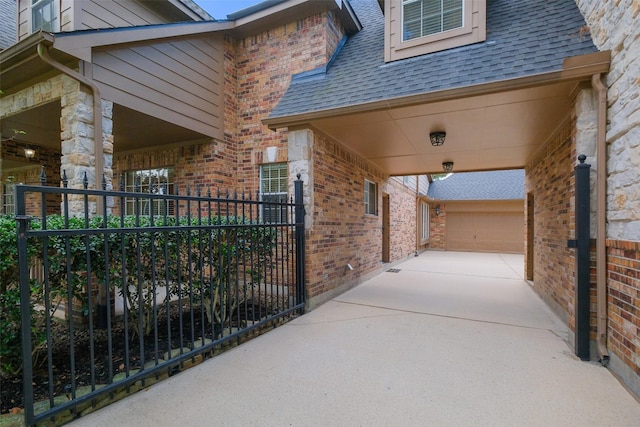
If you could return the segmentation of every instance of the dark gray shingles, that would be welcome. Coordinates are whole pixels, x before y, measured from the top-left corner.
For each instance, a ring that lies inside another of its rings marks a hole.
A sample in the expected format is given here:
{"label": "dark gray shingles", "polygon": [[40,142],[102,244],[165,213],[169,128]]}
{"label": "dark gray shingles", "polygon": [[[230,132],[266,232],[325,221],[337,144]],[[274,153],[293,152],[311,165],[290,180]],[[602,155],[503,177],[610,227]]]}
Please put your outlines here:
{"label": "dark gray shingles", "polygon": [[441,180],[436,180],[430,184],[428,191],[428,196],[434,199],[443,200],[515,200],[524,199],[524,181],[525,175],[524,170],[512,170],[481,172],[457,173],[451,175],[445,179]]}
{"label": "dark gray shingles", "polygon": [[350,0],[352,6],[363,25],[363,29],[348,40],[332,65],[322,77],[310,79],[294,79],[278,105],[271,113],[272,118],[372,102],[400,97],[488,83],[495,81],[560,70],[566,57],[597,52],[589,36],[579,34],[585,22],[573,0],[487,0],[487,41],[386,64],[384,62],[384,18],[376,0]]}

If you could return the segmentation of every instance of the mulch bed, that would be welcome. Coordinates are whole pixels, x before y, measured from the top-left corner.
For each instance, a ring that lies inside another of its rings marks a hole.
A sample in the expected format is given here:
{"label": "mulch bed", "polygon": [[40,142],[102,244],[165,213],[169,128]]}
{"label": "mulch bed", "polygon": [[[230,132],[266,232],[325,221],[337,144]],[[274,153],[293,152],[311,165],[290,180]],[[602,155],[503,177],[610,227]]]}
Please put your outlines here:
{"label": "mulch bed", "polygon": [[[112,344],[112,358],[108,352],[108,334],[106,330],[95,330],[93,353],[94,380],[96,384],[106,384],[109,380],[109,369],[112,369],[113,375],[127,371],[125,344],[128,340],[128,370],[139,369],[142,364],[139,335],[129,332],[127,341],[122,320],[111,328]],[[163,356],[168,350],[183,347],[190,347],[193,338],[197,341],[202,338],[202,317],[199,309],[194,310],[193,319],[193,337],[192,335],[192,317],[189,311],[181,311],[174,307],[171,311],[169,323],[166,314],[158,320],[157,340],[154,332],[144,338],[144,362],[147,363]],[[53,325],[52,336],[53,395],[70,394],[71,384],[71,353],[67,326],[64,321]],[[75,382],[76,388],[91,385],[92,379],[92,362],[89,330],[76,328],[74,334]],[[3,380],[0,387],[0,413],[16,412],[24,407],[22,376]],[[47,363],[34,370],[34,401],[47,400],[49,396],[49,380]],[[219,324],[213,331],[205,316],[204,337],[211,340],[218,339],[222,328]],[[253,315],[254,307],[248,305],[239,319],[256,319]],[[238,317],[231,320],[232,327],[238,325]],[[227,325],[223,335],[229,334]],[[182,340],[180,334],[182,328]]]}

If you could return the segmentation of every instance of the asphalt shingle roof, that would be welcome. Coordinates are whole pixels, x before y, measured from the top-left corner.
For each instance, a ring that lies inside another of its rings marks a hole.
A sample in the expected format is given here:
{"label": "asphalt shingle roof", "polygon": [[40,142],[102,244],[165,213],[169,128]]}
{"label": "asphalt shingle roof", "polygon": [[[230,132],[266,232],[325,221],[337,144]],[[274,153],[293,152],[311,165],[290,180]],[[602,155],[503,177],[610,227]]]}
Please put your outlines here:
{"label": "asphalt shingle roof", "polygon": [[561,70],[564,58],[597,52],[589,34],[580,31],[586,24],[574,0],[487,0],[487,41],[388,63],[384,63],[384,17],[376,0],[351,0],[350,3],[363,26],[360,32],[350,37],[325,73],[303,78],[294,78],[288,90],[269,117],[274,118],[389,99],[493,82],[508,79]]}
{"label": "asphalt shingle roof", "polygon": [[432,199],[445,200],[515,200],[524,199],[524,183],[525,173],[523,169],[517,170],[510,170],[483,172],[455,173],[445,179],[439,180],[435,180],[429,185],[428,194]]}

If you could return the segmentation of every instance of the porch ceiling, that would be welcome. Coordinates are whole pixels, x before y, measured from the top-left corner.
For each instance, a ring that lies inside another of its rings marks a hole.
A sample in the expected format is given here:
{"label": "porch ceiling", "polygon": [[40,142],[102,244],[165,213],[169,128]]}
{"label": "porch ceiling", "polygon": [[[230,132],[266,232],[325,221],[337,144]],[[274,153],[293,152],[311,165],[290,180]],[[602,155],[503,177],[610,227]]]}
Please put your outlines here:
{"label": "porch ceiling", "polygon": [[[114,151],[120,152],[188,141],[204,138],[202,134],[175,125],[119,105],[114,105],[113,112]],[[26,110],[15,115],[0,120],[0,129],[3,140],[13,137],[20,142],[35,147],[46,147],[60,150],[60,121],[61,109],[59,101],[54,101],[38,107]],[[18,135],[14,135],[13,129],[25,132]],[[4,167],[9,167],[7,163]]]}
{"label": "porch ceiling", "polygon": [[[390,175],[404,175],[442,172],[442,162],[454,161],[454,171],[466,171],[522,168],[536,155],[556,129],[569,117],[572,95],[578,83],[572,81],[469,97],[378,109],[373,111],[349,113],[309,120],[309,125],[325,133],[368,160]],[[430,144],[429,133],[435,131],[446,131],[445,145],[435,147]]]}

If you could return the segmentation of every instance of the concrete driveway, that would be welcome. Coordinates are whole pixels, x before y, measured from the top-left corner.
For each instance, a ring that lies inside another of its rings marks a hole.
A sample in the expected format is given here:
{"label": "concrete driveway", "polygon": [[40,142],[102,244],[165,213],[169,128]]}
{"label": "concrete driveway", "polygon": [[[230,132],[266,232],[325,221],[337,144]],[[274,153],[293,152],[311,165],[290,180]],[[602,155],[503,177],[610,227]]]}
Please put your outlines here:
{"label": "concrete driveway", "polygon": [[640,405],[606,369],[597,364],[578,361],[566,343],[567,329],[546,307],[522,278],[523,258],[517,255],[428,252],[396,266],[397,272],[385,272],[284,326],[71,424],[77,426],[485,426],[640,426]]}

